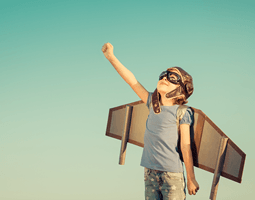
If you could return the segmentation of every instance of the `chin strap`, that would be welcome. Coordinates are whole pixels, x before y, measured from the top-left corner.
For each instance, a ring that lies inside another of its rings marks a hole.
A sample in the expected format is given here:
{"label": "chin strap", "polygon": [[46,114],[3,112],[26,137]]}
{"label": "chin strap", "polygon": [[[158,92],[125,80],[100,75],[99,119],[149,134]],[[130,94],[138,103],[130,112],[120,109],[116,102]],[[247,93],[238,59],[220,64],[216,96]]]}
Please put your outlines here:
{"label": "chin strap", "polygon": [[180,96],[183,94],[184,94],[182,90],[184,89],[180,86],[178,87],[172,91],[168,93],[165,94],[165,97],[169,99]]}
{"label": "chin strap", "polygon": [[152,101],[152,106],[155,114],[159,114],[161,111],[160,105],[159,101],[160,103],[160,98],[161,98],[159,93],[158,92],[156,88],[154,92],[152,95],[152,99],[151,103]]}

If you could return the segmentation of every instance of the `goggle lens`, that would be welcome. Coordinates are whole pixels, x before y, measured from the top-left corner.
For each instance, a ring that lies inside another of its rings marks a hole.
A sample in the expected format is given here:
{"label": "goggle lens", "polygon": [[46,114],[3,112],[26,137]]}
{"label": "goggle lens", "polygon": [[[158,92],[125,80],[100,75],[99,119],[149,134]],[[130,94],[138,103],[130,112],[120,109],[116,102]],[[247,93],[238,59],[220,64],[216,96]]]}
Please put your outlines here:
{"label": "goggle lens", "polygon": [[174,72],[165,71],[161,73],[159,77],[159,80],[164,79],[162,78],[167,77],[167,80],[172,83],[174,84],[178,84],[180,81],[181,80],[179,75],[178,74]]}

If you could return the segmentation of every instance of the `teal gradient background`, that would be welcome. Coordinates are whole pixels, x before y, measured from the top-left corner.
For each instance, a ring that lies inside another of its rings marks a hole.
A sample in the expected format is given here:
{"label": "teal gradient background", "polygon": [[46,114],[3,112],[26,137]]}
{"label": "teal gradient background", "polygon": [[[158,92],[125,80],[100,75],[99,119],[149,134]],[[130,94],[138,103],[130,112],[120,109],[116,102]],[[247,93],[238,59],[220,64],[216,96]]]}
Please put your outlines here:
{"label": "teal gradient background", "polygon": [[[254,146],[255,137],[253,124],[255,110],[254,106],[255,92],[254,86],[255,46],[255,2],[251,0],[177,1],[168,0],[150,1],[135,0],[123,1],[110,0],[106,1],[36,0],[0,0],[0,200],[117,200],[144,199],[143,169],[140,165],[142,148],[129,144],[127,149],[126,164],[122,166],[118,165],[120,141],[105,136],[109,108],[139,100],[139,98],[117,73],[101,52],[102,45],[108,41],[113,45],[115,55],[136,77],[148,91],[154,91],[160,73],[168,67],[179,66],[185,69],[193,76],[195,89],[194,94],[190,97],[188,105],[201,109],[208,116],[247,154],[242,183],[240,184],[221,177],[217,196],[219,200],[253,199],[255,159]],[[195,168],[196,178],[200,185],[200,189],[196,196],[187,195],[187,199],[205,200],[209,197],[213,174]]]}

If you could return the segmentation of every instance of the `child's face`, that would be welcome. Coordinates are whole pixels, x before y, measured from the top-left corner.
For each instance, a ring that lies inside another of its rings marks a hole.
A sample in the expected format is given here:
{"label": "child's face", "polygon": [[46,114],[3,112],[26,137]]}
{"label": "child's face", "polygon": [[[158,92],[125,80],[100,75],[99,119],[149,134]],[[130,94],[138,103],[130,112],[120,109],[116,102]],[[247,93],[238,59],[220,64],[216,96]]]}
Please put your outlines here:
{"label": "child's face", "polygon": [[[168,81],[167,78],[168,77],[163,77],[162,79],[158,81],[157,88],[158,92],[162,95],[164,95],[164,94],[172,91],[178,87],[179,85],[180,84],[175,84]],[[179,71],[172,71],[174,72],[180,75],[178,72]]]}

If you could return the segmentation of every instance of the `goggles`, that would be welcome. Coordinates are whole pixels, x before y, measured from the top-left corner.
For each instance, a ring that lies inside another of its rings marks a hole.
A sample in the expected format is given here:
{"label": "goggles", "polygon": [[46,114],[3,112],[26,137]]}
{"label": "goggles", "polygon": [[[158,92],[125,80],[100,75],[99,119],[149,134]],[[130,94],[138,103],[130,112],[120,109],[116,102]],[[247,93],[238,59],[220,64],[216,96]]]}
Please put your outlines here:
{"label": "goggles", "polygon": [[159,80],[164,79],[162,78],[166,77],[168,81],[174,84],[179,84],[181,82],[181,78],[180,75],[174,72],[166,71],[164,71],[160,74],[159,79]]}

